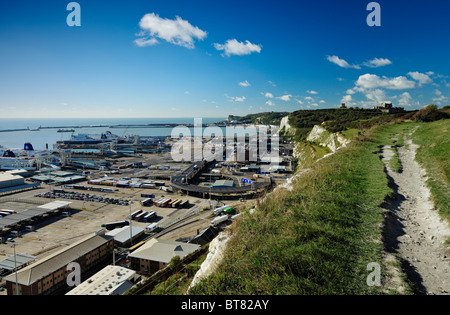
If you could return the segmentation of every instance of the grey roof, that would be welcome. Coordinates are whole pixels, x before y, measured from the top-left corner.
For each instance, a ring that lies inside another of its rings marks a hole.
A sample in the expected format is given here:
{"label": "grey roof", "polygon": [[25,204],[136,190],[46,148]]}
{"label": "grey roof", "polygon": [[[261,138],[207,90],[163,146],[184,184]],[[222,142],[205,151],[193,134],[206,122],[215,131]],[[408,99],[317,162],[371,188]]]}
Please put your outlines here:
{"label": "grey roof", "polygon": [[109,265],[75,288],[65,295],[116,295],[125,292],[132,287],[133,283],[128,280],[135,276],[136,272],[132,270],[119,266]]}
{"label": "grey roof", "polygon": [[40,206],[25,210],[19,213],[13,214],[0,218],[0,229],[10,226],[14,225],[19,224],[23,221],[30,220],[36,217],[41,216],[49,212],[62,208],[66,207],[71,204],[71,202],[61,201],[54,201]]}
{"label": "grey roof", "polygon": [[130,239],[130,227],[132,231],[132,236],[133,238],[144,232],[144,229],[140,227],[136,226],[126,226],[121,228],[117,228],[105,234],[112,237],[114,237],[114,240],[122,244],[128,242]]}
{"label": "grey roof", "polygon": [[178,256],[182,258],[195,251],[200,247],[200,245],[194,244],[190,244],[179,242],[164,240],[159,240],[154,238],[152,239],[129,255],[129,257],[149,260],[161,262],[166,263],[170,262],[173,257]]}
{"label": "grey roof", "polygon": [[[66,266],[70,263],[75,261],[92,250],[101,246],[111,240],[113,238],[108,236],[95,234],[84,238],[68,247],[67,247],[32,264],[31,264],[17,272],[18,276],[18,282],[19,284],[28,286],[49,275],[55,271]],[[15,282],[15,273],[4,278],[4,280],[11,282]]]}
{"label": "grey roof", "polygon": [[37,257],[18,253],[20,254],[12,255],[8,258],[0,262],[0,268],[7,270],[12,270],[20,267],[27,264],[35,259]]}

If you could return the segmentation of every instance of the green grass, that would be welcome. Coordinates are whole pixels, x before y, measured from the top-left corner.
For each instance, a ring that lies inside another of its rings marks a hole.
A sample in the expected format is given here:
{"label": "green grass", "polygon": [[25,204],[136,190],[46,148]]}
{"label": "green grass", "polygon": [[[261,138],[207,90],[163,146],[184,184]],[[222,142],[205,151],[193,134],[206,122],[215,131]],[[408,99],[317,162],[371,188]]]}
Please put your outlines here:
{"label": "green grass", "polygon": [[438,209],[443,216],[450,218],[450,196],[448,187],[450,146],[449,133],[450,119],[429,123],[416,123],[386,124],[353,139],[350,145],[324,160],[317,162],[295,183],[292,191],[280,190],[271,194],[252,215],[243,215],[232,227],[233,238],[229,243],[224,260],[214,274],[201,282],[192,290],[191,294],[230,295],[263,294],[271,295],[278,294],[287,295],[312,294],[333,295],[356,294],[400,294],[394,288],[368,287],[366,281],[368,274],[366,267],[371,262],[381,263],[383,277],[390,277],[390,268],[395,267],[405,289],[402,294],[414,294],[414,286],[408,279],[403,268],[404,260],[384,261],[382,230],[384,219],[380,206],[393,192],[389,187],[384,171],[384,164],[379,158],[380,148],[387,145],[398,148],[406,145],[404,137],[418,127],[411,138],[422,147],[418,150],[417,158],[427,171],[432,194]]}
{"label": "green grass", "polygon": [[403,171],[403,166],[399,157],[398,148],[397,146],[394,146],[390,149],[393,150],[394,154],[391,158],[389,162],[389,165],[392,170],[399,173]]}
{"label": "green grass", "polygon": [[450,119],[421,124],[413,136],[413,142],[421,146],[417,152],[416,159],[426,170],[428,177],[427,183],[430,188],[434,203],[440,214],[450,222],[450,191],[449,187],[450,165]]}
{"label": "green grass", "polygon": [[354,129],[349,129],[342,131],[341,132],[342,135],[348,139],[351,139],[357,136],[360,131],[357,129],[352,128]]}
{"label": "green grass", "polygon": [[392,144],[391,133],[395,131],[396,126],[386,128],[364,139],[359,138],[353,144],[330,157],[317,163],[296,182],[292,191],[277,191],[264,201],[252,215],[243,216],[232,229],[234,237],[230,242],[224,260],[216,273],[198,284],[193,290],[192,294],[227,294],[231,295],[248,294],[285,294],[375,294],[384,293],[380,287],[367,287],[366,280],[368,273],[366,269],[369,262],[381,262],[383,249],[382,244],[381,228],[383,221],[380,205],[392,192],[388,186],[383,163],[376,153],[381,145]]}

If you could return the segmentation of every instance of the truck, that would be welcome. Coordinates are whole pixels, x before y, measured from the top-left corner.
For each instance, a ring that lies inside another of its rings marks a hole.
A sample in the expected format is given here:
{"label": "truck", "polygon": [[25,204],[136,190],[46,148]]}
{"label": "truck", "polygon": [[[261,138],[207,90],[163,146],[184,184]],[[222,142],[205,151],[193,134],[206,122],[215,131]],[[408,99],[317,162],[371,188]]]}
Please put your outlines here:
{"label": "truck", "polygon": [[129,221],[121,221],[117,222],[107,223],[100,226],[103,227],[110,231],[116,229],[114,228],[119,228],[130,225],[129,224]]}
{"label": "truck", "polygon": [[149,225],[145,228],[146,233],[147,232],[151,232],[155,231],[158,227],[158,224],[157,223],[153,223]]}
{"label": "truck", "polygon": [[159,207],[167,207],[167,206],[171,201],[171,199],[165,199],[160,203]]}
{"label": "truck", "polygon": [[136,211],[131,214],[130,215],[130,219],[132,220],[136,219],[134,218],[141,213],[142,213],[143,210],[138,210]]}
{"label": "truck", "polygon": [[177,208],[182,204],[182,200],[178,199],[179,200],[174,201],[171,206],[173,208]]}
{"label": "truck", "polygon": [[16,211],[12,210],[4,209],[0,209],[1,212],[4,212],[12,214],[18,213]]}
{"label": "truck", "polygon": [[156,206],[161,207],[161,205],[164,201],[165,203],[166,198],[162,198],[160,199],[156,202],[153,204]]}
{"label": "truck", "polygon": [[221,207],[219,207],[213,210],[213,215],[217,216],[221,214],[223,210],[229,207],[230,206],[225,205]]}
{"label": "truck", "polygon": [[222,213],[226,214],[230,214],[234,211],[233,207],[228,207],[224,209],[223,208]]}
{"label": "truck", "polygon": [[149,213],[147,212],[143,212],[139,214],[135,217],[136,222],[137,221],[142,221],[144,217]]}
{"label": "truck", "polygon": [[143,217],[143,222],[148,222],[152,220],[152,219],[156,217],[157,213],[156,215],[156,212],[152,211],[150,212]]}
{"label": "truck", "polygon": [[218,217],[211,221],[211,227],[216,227],[220,225],[220,224],[229,220],[228,215],[224,215],[219,217]]}
{"label": "truck", "polygon": [[141,202],[142,204],[142,206],[147,207],[151,206],[152,204],[152,199],[150,198],[148,198],[146,199]]}
{"label": "truck", "polygon": [[185,201],[181,203],[180,202],[179,208],[187,208],[189,205],[189,201],[187,200]]}

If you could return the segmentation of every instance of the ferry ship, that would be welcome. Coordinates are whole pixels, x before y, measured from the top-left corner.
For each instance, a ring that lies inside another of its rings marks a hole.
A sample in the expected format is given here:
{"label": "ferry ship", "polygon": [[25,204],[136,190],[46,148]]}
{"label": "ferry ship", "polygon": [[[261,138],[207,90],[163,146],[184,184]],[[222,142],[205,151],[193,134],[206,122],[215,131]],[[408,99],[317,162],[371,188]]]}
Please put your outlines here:
{"label": "ferry ship", "polygon": [[0,149],[0,170],[5,170],[24,169],[28,171],[34,171],[39,169],[41,165],[52,164],[58,164],[59,160],[55,156],[51,155],[48,151],[35,151],[31,143],[25,143],[23,149],[6,149],[2,147]]}

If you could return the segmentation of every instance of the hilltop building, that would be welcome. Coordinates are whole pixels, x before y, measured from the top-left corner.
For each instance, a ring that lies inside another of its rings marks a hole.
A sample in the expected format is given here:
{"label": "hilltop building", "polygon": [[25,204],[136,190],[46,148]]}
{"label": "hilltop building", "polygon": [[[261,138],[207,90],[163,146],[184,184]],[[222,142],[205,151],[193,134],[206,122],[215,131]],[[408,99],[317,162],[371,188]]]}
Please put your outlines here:
{"label": "hilltop building", "polygon": [[393,107],[393,106],[392,102],[382,102],[380,106],[376,106],[372,108],[375,109],[380,110],[384,113],[390,113],[388,114],[394,113],[398,113],[405,112],[404,108],[402,107]]}

